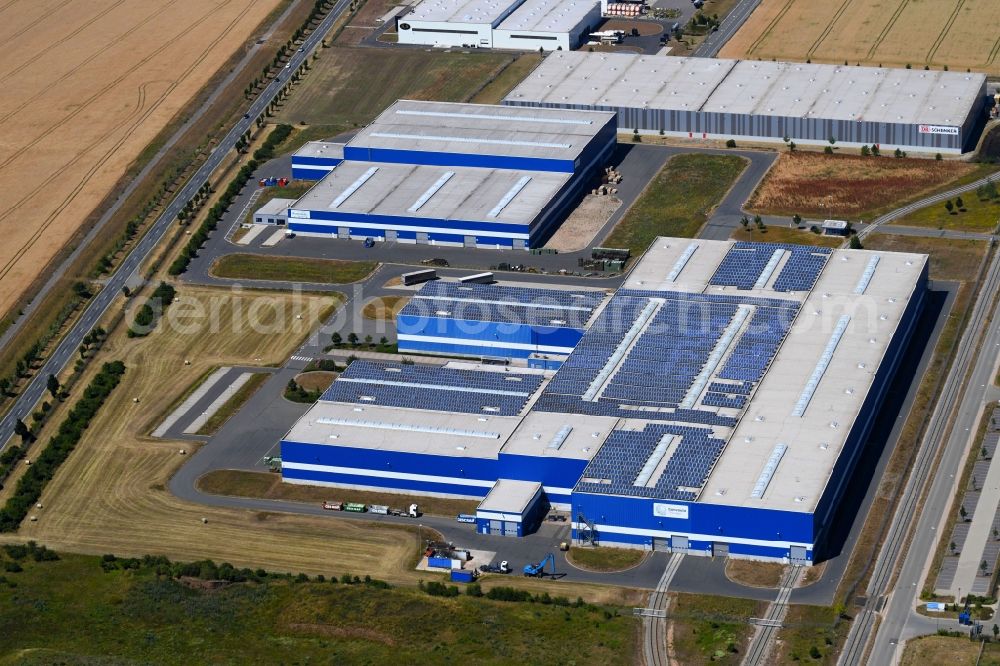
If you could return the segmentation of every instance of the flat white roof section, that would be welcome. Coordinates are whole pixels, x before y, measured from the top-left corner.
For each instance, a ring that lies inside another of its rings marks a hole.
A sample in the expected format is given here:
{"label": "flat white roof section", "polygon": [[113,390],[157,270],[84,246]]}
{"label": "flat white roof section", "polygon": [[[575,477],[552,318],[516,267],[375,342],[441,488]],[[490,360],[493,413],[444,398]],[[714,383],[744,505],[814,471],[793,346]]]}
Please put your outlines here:
{"label": "flat white roof section", "polygon": [[879,262],[879,257],[876,255],[871,257],[867,266],[855,289],[854,293],[858,295],[864,294],[873,277]]}
{"label": "flat white roof section", "polygon": [[422,21],[431,22],[477,24],[492,24],[507,12],[514,3],[512,0],[423,0],[414,7],[411,13],[406,15],[406,19],[410,22]]}
{"label": "flat white roof section", "polygon": [[815,391],[823,377],[837,347],[851,319],[849,315],[842,315],[839,319],[836,327],[831,335],[823,352],[804,388],[800,397],[793,410],[792,416],[803,417]]}
{"label": "flat white roof section", "polygon": [[295,199],[276,198],[269,201],[259,208],[255,213],[255,215],[274,215],[285,214],[288,208],[295,203]]}
{"label": "flat white roof section", "polygon": [[675,282],[688,262],[694,254],[698,247],[698,243],[691,243],[684,251],[674,264],[670,273],[667,277],[667,280],[671,282]]}
{"label": "flat white roof section", "polygon": [[600,3],[596,0],[525,0],[514,12],[500,23],[497,30],[527,32],[566,33],[573,31],[590,14],[595,11]]}
{"label": "flat white roof section", "polygon": [[456,174],[452,171],[447,171],[438,180],[434,182],[408,210],[410,212],[416,212],[435,194]]}
{"label": "flat white roof section", "polygon": [[787,449],[787,445],[779,443],[774,448],[757,480],[751,493],[751,497],[759,500],[763,497],[784,454]]}
{"label": "flat white roof section", "polygon": [[983,88],[986,74],[798,63],[559,51],[552,53],[506,97],[506,102],[555,103],[595,106],[660,109],[750,115],[935,125],[961,127]]}
{"label": "flat white roof section", "polygon": [[516,514],[521,515],[528,507],[541,488],[540,484],[536,482],[502,479],[499,479],[491,490],[478,506],[476,511]]}
{"label": "flat white roof section", "polygon": [[347,148],[395,149],[452,154],[492,155],[574,161],[600,130],[615,117],[610,112],[437,102],[400,100],[385,110],[371,123],[356,134]]}
{"label": "flat white roof section", "polygon": [[500,213],[527,185],[531,180],[531,176],[524,176],[517,181],[504,195],[498,203],[486,214],[490,218],[496,218]]}
{"label": "flat white roof section", "polygon": [[293,157],[316,157],[336,159],[342,159],[343,155],[344,143],[323,141],[310,141],[303,145],[294,153]]}
{"label": "flat white roof section", "polygon": [[333,209],[337,208],[366,183],[370,178],[376,174],[379,168],[374,166],[369,168],[354,181],[329,204],[329,208]]}
{"label": "flat white roof section", "polygon": [[[573,174],[556,172],[529,172],[504,169],[461,167],[418,166],[390,163],[357,162],[349,160],[341,163],[289,208],[300,211],[322,211],[332,209],[342,212],[420,219],[475,220],[523,225],[530,225]],[[526,174],[532,178],[515,199],[493,218],[488,217],[489,210]],[[437,190],[413,211],[414,204],[436,186]],[[375,166],[378,170],[361,180]],[[439,185],[447,173],[454,174]],[[350,188],[350,197],[340,198]]]}

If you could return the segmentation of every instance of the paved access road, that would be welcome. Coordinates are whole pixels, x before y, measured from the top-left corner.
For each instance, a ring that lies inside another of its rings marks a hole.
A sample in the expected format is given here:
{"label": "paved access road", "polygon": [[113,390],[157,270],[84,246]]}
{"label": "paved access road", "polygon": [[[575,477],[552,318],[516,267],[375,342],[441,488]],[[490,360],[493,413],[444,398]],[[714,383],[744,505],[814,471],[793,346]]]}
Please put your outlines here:
{"label": "paved access road", "polygon": [[699,57],[712,58],[716,57],[725,44],[730,40],[743,25],[756,8],[760,5],[761,0],[741,0],[722,21],[718,31],[710,34],[702,44],[693,52],[692,56]]}
{"label": "paved access road", "polygon": [[[992,302],[1000,287],[1000,253],[992,261],[933,414],[874,568],[866,593],[868,602],[855,618],[839,663],[849,665],[865,663],[865,652],[877,618],[881,617],[868,663],[889,664],[894,660],[901,641],[913,636],[935,632],[935,621],[914,613],[928,561],[933,555],[944,515],[954,494],[956,480],[966,459],[969,437],[975,430],[1000,351],[1000,328],[995,323],[1000,313]],[[930,488],[922,508],[917,504],[929,480]],[[953,409],[955,418],[950,437],[945,436]],[[939,467],[933,470],[934,459],[943,447]],[[894,582],[893,575],[901,558],[903,563]],[[965,378],[970,368],[972,373],[967,384]],[[985,327],[985,337],[979,342]]]}
{"label": "paved access road", "polygon": [[110,306],[128,280],[175,222],[177,214],[223,161],[240,136],[253,126],[256,118],[263,113],[285,83],[291,71],[295,71],[321,42],[322,38],[349,4],[349,0],[340,0],[318,27],[306,40],[301,50],[293,53],[289,68],[281,71],[246,111],[247,117],[242,117],[226,135],[204,163],[180,190],[164,211],[91,301],[82,315],[52,353],[0,422],[0,451],[12,436],[16,420],[26,418],[46,390],[46,380],[49,374],[56,375],[72,361],[83,339],[97,323]]}

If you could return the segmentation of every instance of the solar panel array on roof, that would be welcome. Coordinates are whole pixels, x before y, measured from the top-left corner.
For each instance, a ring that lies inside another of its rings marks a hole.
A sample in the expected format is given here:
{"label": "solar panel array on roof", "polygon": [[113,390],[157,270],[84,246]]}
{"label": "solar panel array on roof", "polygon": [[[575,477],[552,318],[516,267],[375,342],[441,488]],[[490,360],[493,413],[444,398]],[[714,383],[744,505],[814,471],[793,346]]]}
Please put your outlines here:
{"label": "solar panel array on roof", "polygon": [[[725,446],[724,440],[712,436],[711,429],[671,424],[648,423],[643,430],[617,430],[612,432],[585,470],[574,491],[592,493],[691,501],[697,499],[697,490],[703,486],[713,466],[720,456]],[[637,480],[664,435],[680,436],[680,442],[670,454],[661,473],[652,485],[636,485]]]}
{"label": "solar panel array on roof", "polygon": [[741,241],[735,243],[726,255],[710,280],[710,284],[718,286],[730,286],[745,290],[762,288],[758,281],[775,255],[776,250],[784,250],[790,252],[790,256],[773,284],[773,290],[782,292],[793,291],[807,291],[811,289],[832,251],[828,248],[800,246],[800,245],[746,242]]}
{"label": "solar panel array on roof", "polygon": [[537,374],[467,370],[390,363],[374,361],[354,361],[323,394],[319,400],[462,413],[485,413],[500,416],[513,416],[520,413],[541,384],[542,376]]}

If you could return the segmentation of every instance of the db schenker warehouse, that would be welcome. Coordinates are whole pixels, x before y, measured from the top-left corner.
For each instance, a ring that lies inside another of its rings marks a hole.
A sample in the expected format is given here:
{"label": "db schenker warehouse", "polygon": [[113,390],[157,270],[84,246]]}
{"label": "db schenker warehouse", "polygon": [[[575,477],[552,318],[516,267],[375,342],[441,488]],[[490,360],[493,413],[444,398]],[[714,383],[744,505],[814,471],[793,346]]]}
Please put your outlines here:
{"label": "db schenker warehouse", "polygon": [[[924,304],[927,276],[926,255],[738,242],[658,238],[614,295],[592,290],[475,285],[462,297],[457,287],[425,286],[427,301],[457,299],[493,311],[510,302],[544,302],[553,319],[567,319],[572,307],[584,332],[555,371],[454,360],[442,367],[356,360],[280,441],[285,482],[481,499],[475,525],[478,532],[514,536],[529,533],[550,505],[571,512],[574,537],[629,547],[811,563],[822,558],[831,521]],[[459,355],[470,341],[494,340],[495,332],[456,326],[445,335]],[[516,305],[506,315],[490,314],[492,320],[516,318]],[[425,314],[428,329],[436,330],[435,312]],[[469,316],[470,326],[485,317]]]}
{"label": "db schenker warehouse", "polygon": [[972,149],[987,100],[985,74],[798,63],[575,52],[553,52],[502,102],[507,105],[615,111],[622,129],[692,138],[781,141],[785,138],[803,144],[827,144],[831,138],[845,146],[878,145],[884,148],[956,154]]}

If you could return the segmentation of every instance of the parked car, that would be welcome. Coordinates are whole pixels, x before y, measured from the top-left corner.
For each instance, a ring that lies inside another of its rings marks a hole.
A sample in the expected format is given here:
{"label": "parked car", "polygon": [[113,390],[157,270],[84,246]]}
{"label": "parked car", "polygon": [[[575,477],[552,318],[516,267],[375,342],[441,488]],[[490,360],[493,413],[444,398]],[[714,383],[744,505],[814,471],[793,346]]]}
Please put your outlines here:
{"label": "parked car", "polygon": [[370,248],[374,247],[375,243],[374,239],[370,237],[367,237],[364,241],[364,247],[366,248]]}

